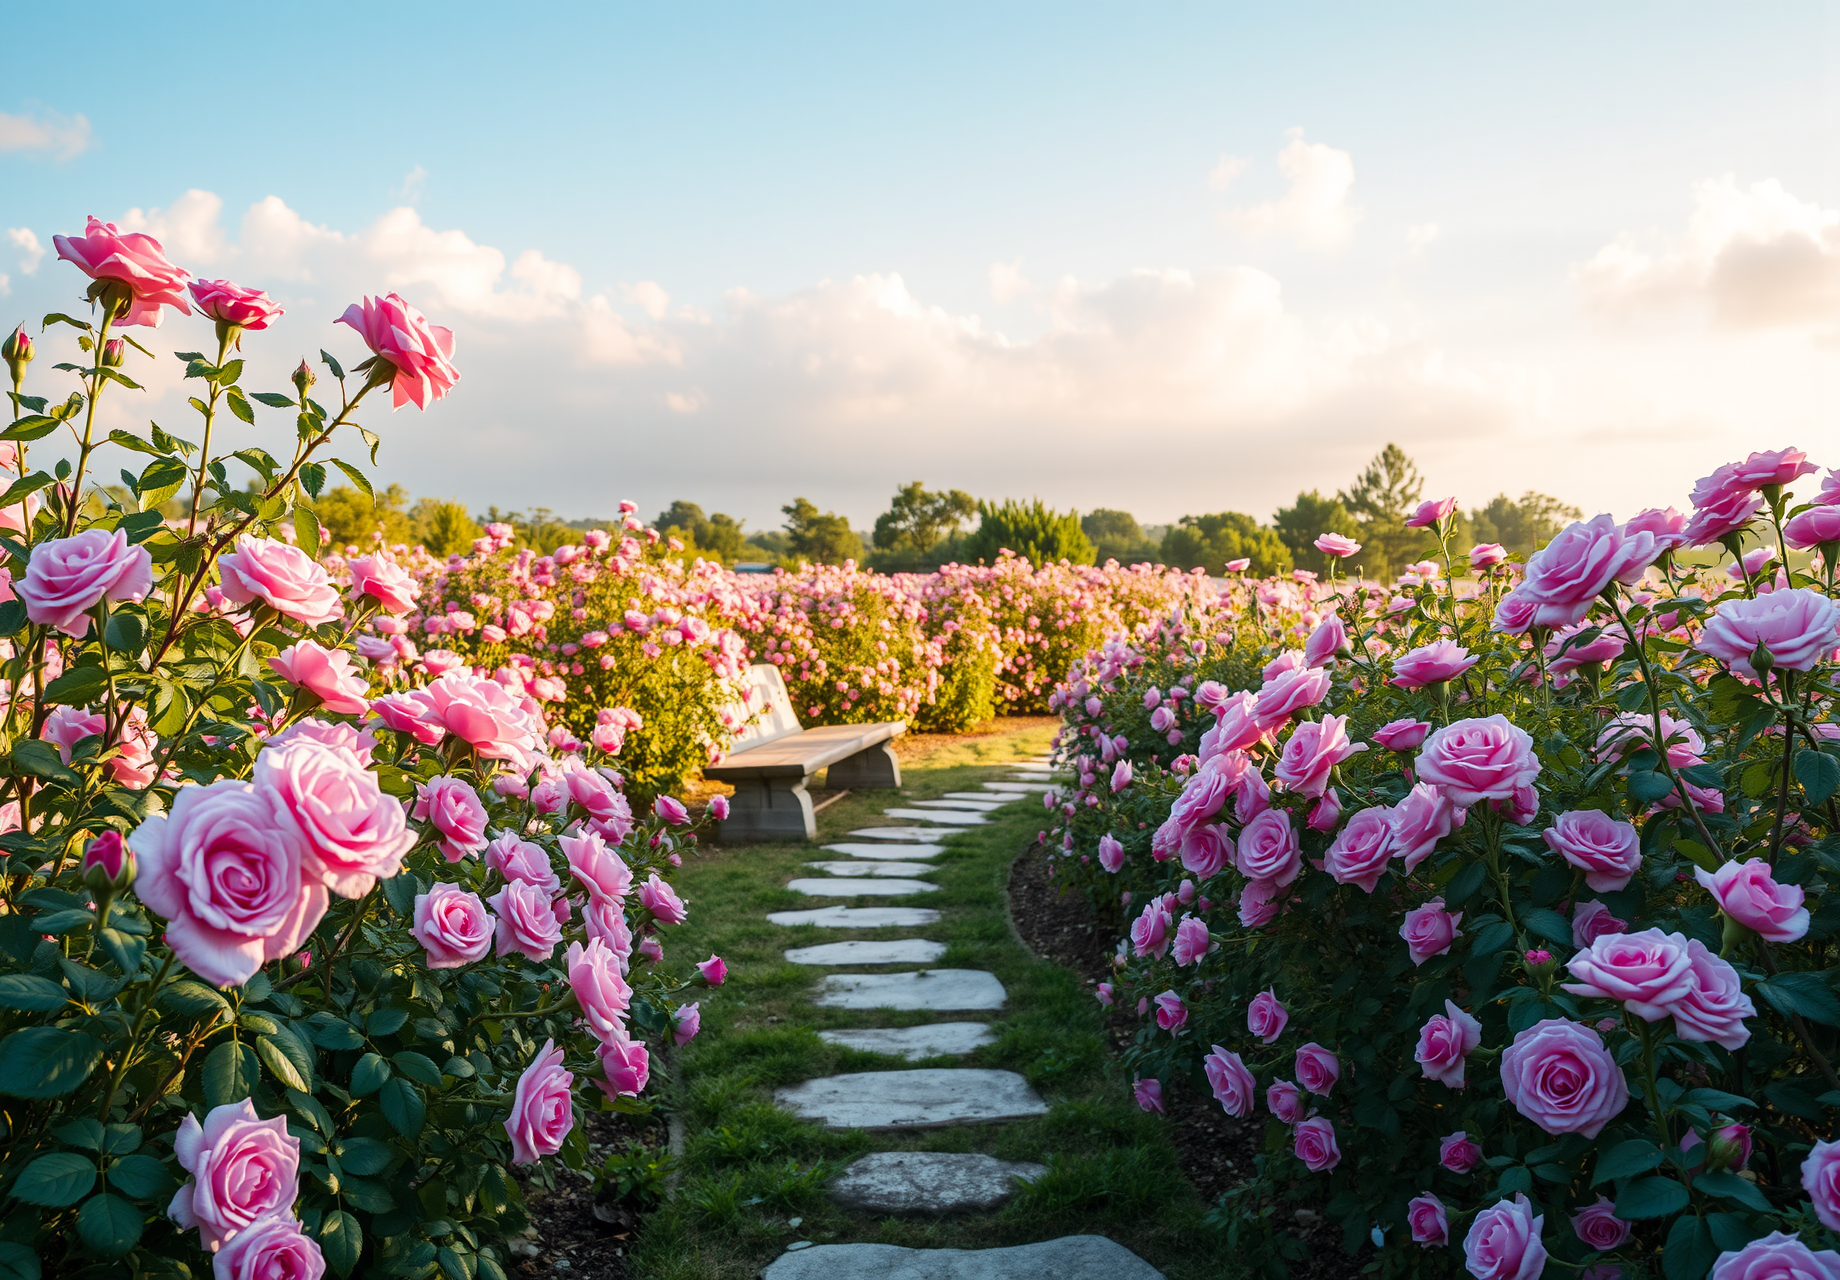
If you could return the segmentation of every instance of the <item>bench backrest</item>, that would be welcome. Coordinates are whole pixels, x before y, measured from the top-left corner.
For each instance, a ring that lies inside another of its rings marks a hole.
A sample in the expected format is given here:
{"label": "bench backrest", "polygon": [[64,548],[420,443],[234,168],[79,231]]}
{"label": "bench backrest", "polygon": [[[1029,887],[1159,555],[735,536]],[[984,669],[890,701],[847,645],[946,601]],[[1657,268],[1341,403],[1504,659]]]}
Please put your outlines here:
{"label": "bench backrest", "polygon": [[749,693],[748,704],[742,711],[743,720],[756,709],[761,712],[760,716],[736,737],[729,754],[734,755],[764,744],[799,733],[802,729],[777,666],[768,663],[750,665],[746,680]]}

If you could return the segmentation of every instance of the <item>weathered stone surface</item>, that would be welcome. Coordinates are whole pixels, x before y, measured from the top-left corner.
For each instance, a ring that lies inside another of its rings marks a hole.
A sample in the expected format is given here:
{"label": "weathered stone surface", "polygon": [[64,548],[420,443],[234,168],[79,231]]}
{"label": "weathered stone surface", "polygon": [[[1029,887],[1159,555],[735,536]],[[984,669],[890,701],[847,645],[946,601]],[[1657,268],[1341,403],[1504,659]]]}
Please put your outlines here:
{"label": "weathered stone surface", "polygon": [[938,959],[946,950],[945,944],[923,939],[901,939],[897,940],[851,940],[786,950],[784,958],[791,963],[809,965],[886,964],[907,963],[928,964]]}
{"label": "weathered stone surface", "polygon": [[827,1042],[863,1051],[882,1053],[914,1061],[945,1054],[962,1055],[996,1041],[996,1035],[987,1024],[976,1022],[937,1022],[906,1028],[874,1028],[819,1031],[819,1037]]}
{"label": "weathered stone surface", "polygon": [[956,826],[986,825],[989,820],[981,814],[901,807],[886,809],[883,816],[908,820],[934,822]]}
{"label": "weathered stone surface", "polygon": [[971,792],[958,791],[946,793],[944,799],[974,802],[984,807],[1000,806],[1021,800],[1033,798],[1031,793],[1022,791],[1003,793],[994,790]]}
{"label": "weathered stone surface", "polygon": [[[805,1081],[776,1090],[776,1101],[803,1118],[815,1120],[832,1129],[896,1130],[943,1127],[958,1124],[997,1123],[1044,1114],[1049,1108],[1019,1074],[1003,1070],[970,1068],[920,1068],[907,1070],[851,1073]],[[855,1274],[846,1270],[832,1274]]]}
{"label": "weathered stone surface", "polygon": [[971,812],[988,812],[1000,807],[1003,802],[992,800],[987,797],[979,797],[972,800],[947,798],[914,801],[910,803],[915,807],[937,810],[945,810]]}
{"label": "weathered stone surface", "polygon": [[1011,761],[1008,767],[1020,772],[1032,773],[1037,772],[1045,774],[1051,771],[1053,766],[1049,761],[1041,760]]}
{"label": "weathered stone surface", "polygon": [[1163,1274],[1120,1245],[1104,1237],[1082,1235],[1018,1246],[983,1250],[915,1249],[889,1245],[860,1243],[817,1245],[789,1251],[765,1269],[762,1280],[955,1280],[1164,1280]]}
{"label": "weathered stone surface", "polygon": [[994,1210],[1012,1198],[1018,1182],[1029,1182],[1047,1171],[1040,1163],[1001,1161],[987,1154],[899,1151],[873,1153],[852,1162],[831,1185],[831,1197],[844,1207],[873,1213],[938,1216],[957,1212]]}
{"label": "weathered stone surface", "polygon": [[843,860],[839,861],[809,862],[803,865],[830,875],[882,878],[916,877],[928,874],[938,869],[927,863],[899,861]]}
{"label": "weathered stone surface", "polygon": [[835,878],[798,878],[789,882],[787,887],[795,892],[814,897],[901,896],[937,891],[940,886],[929,882],[910,879]]}
{"label": "weathered stone surface", "polygon": [[988,787],[994,787],[1010,790],[1026,790],[1036,792],[1043,792],[1057,789],[1055,784],[1031,778],[1017,778],[983,784]]}
{"label": "weathered stone surface", "polygon": [[944,851],[944,846],[936,844],[917,844],[909,845],[879,844],[864,842],[844,842],[822,846],[823,850],[861,858],[882,859],[893,857],[904,859],[921,859],[934,857]]}
{"label": "weathered stone surface", "polygon": [[821,1007],[944,1011],[1002,1009],[1007,995],[999,980],[989,972],[963,969],[925,969],[913,973],[843,974],[827,976],[814,1003]]}
{"label": "weathered stone surface", "polygon": [[[898,826],[886,826],[854,830],[848,833],[850,836],[881,840],[917,842],[934,842],[952,835],[952,831],[936,827]],[[930,818],[926,813],[918,816]]]}
{"label": "weathered stone surface", "polygon": [[786,927],[809,925],[826,928],[922,927],[936,923],[940,917],[938,910],[907,907],[882,907],[860,908],[833,906],[823,908],[774,912],[768,915],[769,922]]}

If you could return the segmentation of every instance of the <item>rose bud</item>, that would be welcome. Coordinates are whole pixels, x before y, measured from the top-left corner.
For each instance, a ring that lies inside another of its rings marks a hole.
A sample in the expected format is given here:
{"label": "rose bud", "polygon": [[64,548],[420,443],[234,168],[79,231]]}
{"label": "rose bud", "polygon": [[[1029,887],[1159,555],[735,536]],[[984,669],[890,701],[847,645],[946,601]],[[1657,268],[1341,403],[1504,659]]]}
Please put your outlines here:
{"label": "rose bud", "polygon": [[135,858],[122,836],[117,831],[109,830],[103,832],[90,842],[81,859],[81,870],[86,884],[95,895],[112,894],[128,887],[135,878]]}
{"label": "rose bud", "polygon": [[35,356],[35,345],[31,336],[21,327],[12,335],[0,342],[0,359],[4,359],[10,368],[15,382],[23,380],[25,368]]}
{"label": "rose bud", "polygon": [[307,361],[304,357],[291,376],[291,380],[300,394],[304,396],[309,389],[315,384],[316,378]]}
{"label": "rose bud", "polygon": [[727,967],[724,961],[718,956],[712,954],[710,958],[703,962],[698,962],[695,966],[702,978],[711,986],[719,986],[725,981],[727,974]]}
{"label": "rose bud", "polygon": [[104,342],[101,362],[103,367],[116,368],[121,367],[125,361],[126,341],[121,339],[109,339]]}

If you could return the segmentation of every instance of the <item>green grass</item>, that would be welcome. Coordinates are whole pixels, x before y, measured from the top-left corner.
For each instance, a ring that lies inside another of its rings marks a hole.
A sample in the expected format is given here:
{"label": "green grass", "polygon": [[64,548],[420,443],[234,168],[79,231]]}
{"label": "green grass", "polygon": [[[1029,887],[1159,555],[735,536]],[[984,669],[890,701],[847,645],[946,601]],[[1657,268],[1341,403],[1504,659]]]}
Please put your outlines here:
{"label": "green grass", "polygon": [[[1031,956],[1009,928],[1005,891],[1009,865],[1040,826],[1040,809],[1020,804],[949,840],[932,877],[940,892],[900,902],[938,908],[940,922],[919,929],[837,930],[772,926],[766,912],[825,905],[784,888],[809,860],[842,859],[813,845],[782,843],[715,849],[687,862],[676,883],[691,906],[689,922],[666,933],[667,957],[678,969],[715,951],[729,962],[729,982],[703,999],[702,1034],[681,1052],[661,1088],[686,1125],[686,1146],[677,1195],[648,1219],[634,1253],[634,1273],[664,1280],[750,1280],[791,1241],[886,1243],[918,1247],[985,1248],[1088,1232],[1111,1236],[1178,1280],[1227,1275],[1218,1242],[1200,1225],[1204,1207],[1181,1175],[1161,1122],[1138,1111],[1106,1050],[1098,1005],[1075,975]],[[993,1023],[999,1040],[966,1057],[941,1057],[919,1063],[827,1045],[815,1033],[828,1028],[913,1025],[935,1020],[934,1014],[817,1009],[810,1002],[826,968],[785,963],[784,950],[848,937],[928,937],[948,945],[938,966],[985,969],[1002,980],[1010,999]],[[1003,1068],[1023,1074],[1051,1105],[1048,1115],[1021,1123],[891,1134],[833,1133],[774,1107],[773,1087],[838,1072],[957,1065]],[[1000,1158],[1045,1162],[1050,1172],[996,1213],[937,1221],[852,1215],[835,1207],[824,1193],[828,1179],[863,1152],[892,1149],[987,1152]],[[881,824],[880,811],[905,799],[934,798],[1002,775],[990,766],[1045,750],[1049,731],[1036,722],[980,737],[939,740],[903,764],[903,793],[861,792],[844,797],[819,815],[821,843],[835,842],[851,829]],[[850,905],[893,904],[866,897]]]}

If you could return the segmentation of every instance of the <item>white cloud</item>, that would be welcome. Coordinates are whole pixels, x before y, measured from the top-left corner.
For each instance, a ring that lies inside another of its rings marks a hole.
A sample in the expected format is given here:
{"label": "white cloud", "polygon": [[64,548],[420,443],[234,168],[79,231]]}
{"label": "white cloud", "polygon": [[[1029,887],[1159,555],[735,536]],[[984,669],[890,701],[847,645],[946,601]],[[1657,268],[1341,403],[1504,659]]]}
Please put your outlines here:
{"label": "white cloud", "polygon": [[1252,164],[1249,158],[1235,157],[1222,152],[1216,164],[1209,172],[1208,183],[1211,190],[1224,191]]}
{"label": "white cloud", "polygon": [[1006,305],[1032,291],[1033,287],[1023,274],[1022,259],[1018,258],[1012,262],[996,262],[991,264],[988,270],[990,296],[997,305]]}
{"label": "white cloud", "polygon": [[1673,233],[1624,234],[1598,251],[1578,272],[1590,301],[1607,310],[1664,309],[1703,306],[1720,326],[1743,329],[1809,325],[1833,331],[1840,316],[1840,211],[1794,197],[1774,178],[1742,188],[1730,174],[1695,185],[1693,210],[1683,230]]}
{"label": "white cloud", "polygon": [[624,286],[623,291],[627,300],[637,306],[652,320],[662,319],[668,312],[670,299],[668,292],[655,281],[643,280],[633,284]]}
{"label": "white cloud", "polygon": [[1408,226],[1405,234],[1407,257],[1417,257],[1441,236],[1441,226],[1435,222],[1428,222]]}
{"label": "white cloud", "polygon": [[418,163],[409,170],[398,187],[391,194],[392,199],[411,205],[418,203],[430,173]]}
{"label": "white cloud", "polygon": [[34,275],[46,251],[30,228],[9,228],[6,233],[7,237],[19,251],[19,268],[26,275]]}
{"label": "white cloud", "polygon": [[1364,212],[1347,201],[1355,179],[1351,153],[1319,143],[1305,142],[1301,128],[1289,132],[1290,141],[1278,154],[1279,167],[1289,184],[1286,194],[1274,201],[1228,211],[1224,218],[1230,227],[1251,238],[1287,238],[1302,248],[1326,252],[1341,248],[1348,241]]}
{"label": "white cloud", "polygon": [[89,147],[92,137],[92,128],[85,115],[66,116],[58,112],[46,110],[35,114],[12,114],[0,112],[0,152],[47,152],[62,160],[74,158]]}
{"label": "white cloud", "polygon": [[693,391],[687,394],[672,392],[666,393],[664,399],[667,409],[676,414],[687,415],[696,413],[705,403],[705,398],[702,393]]}

